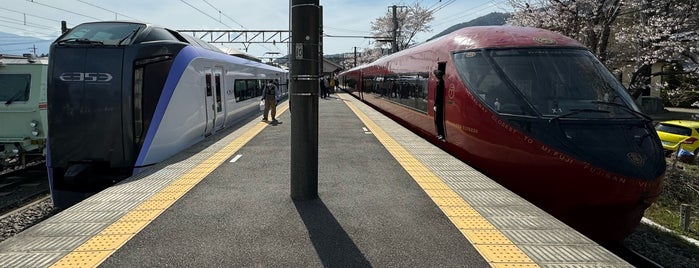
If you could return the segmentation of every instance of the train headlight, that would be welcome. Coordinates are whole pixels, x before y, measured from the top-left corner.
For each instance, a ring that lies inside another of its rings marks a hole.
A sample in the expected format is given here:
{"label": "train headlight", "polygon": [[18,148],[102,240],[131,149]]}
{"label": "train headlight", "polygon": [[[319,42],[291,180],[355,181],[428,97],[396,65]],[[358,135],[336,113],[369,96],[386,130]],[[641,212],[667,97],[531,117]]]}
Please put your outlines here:
{"label": "train headlight", "polygon": [[38,122],[36,120],[32,120],[29,125],[33,128],[37,127],[38,126]]}
{"label": "train headlight", "polygon": [[30,133],[34,136],[38,136],[39,135],[39,131],[38,130],[34,130]]}

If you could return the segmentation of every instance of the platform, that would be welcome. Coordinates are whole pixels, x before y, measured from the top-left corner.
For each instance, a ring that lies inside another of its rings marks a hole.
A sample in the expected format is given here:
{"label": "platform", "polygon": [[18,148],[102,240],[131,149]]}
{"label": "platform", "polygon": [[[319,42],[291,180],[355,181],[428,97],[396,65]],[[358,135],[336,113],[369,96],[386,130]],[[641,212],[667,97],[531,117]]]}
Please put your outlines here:
{"label": "platform", "polygon": [[287,101],[278,106],[279,124],[272,125],[259,121],[260,116],[215,135],[168,160],[101,192],[0,244],[0,267],[244,267],[632,267],[621,259],[485,176],[348,95],[340,93],[319,101],[318,200],[295,201],[290,198],[290,119]]}

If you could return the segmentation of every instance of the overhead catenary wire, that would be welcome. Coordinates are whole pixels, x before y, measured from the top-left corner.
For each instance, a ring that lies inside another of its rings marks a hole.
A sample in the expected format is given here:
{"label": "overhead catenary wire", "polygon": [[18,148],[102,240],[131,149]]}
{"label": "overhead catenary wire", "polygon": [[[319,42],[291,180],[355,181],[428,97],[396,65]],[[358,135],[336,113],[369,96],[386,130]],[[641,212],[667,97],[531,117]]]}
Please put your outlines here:
{"label": "overhead catenary wire", "polygon": [[[233,19],[229,16],[224,13],[215,6],[210,3],[206,0],[201,0],[205,3],[210,7],[217,11],[219,14],[227,18],[232,21],[236,24],[240,26],[243,30],[247,30],[247,28],[240,23]],[[234,28],[226,24],[219,18],[218,20],[210,15],[199,9],[184,1],[185,0],[179,0],[181,1],[205,15],[211,18],[229,28],[233,29]],[[263,44],[258,44],[261,46],[265,49],[268,50],[273,50]],[[275,44],[274,46],[277,51],[281,51]]]}
{"label": "overhead catenary wire", "polygon": [[495,4],[504,2],[507,0],[502,0],[498,2],[496,1],[487,1],[472,7],[466,12],[458,11],[452,15],[449,15],[442,18],[438,22],[434,22],[431,26],[437,26],[442,25],[448,23],[454,23],[455,20],[475,15],[491,7]]}
{"label": "overhead catenary wire", "polygon": [[102,19],[98,18],[83,14],[75,12],[57,7],[42,3],[41,3],[36,0],[25,0],[27,1],[31,3],[32,3],[44,6],[51,8],[69,13],[80,16],[97,20],[101,20]]}
{"label": "overhead catenary wire", "polygon": [[233,22],[238,25],[243,29],[247,29],[247,28],[224,13],[213,5],[208,2],[207,0],[203,0],[203,2],[204,2],[211,7],[219,12],[219,14],[227,18]]}
{"label": "overhead catenary wire", "polygon": [[0,27],[3,27],[18,30],[22,31],[27,32],[38,34],[50,37],[55,37],[55,34],[52,33],[40,32],[29,30],[28,30],[25,28],[21,28],[7,25],[3,24],[0,24]]}
{"label": "overhead catenary wire", "polygon": [[0,17],[0,21],[8,23],[31,27],[44,29],[51,30],[56,30],[59,28],[50,26],[44,25],[31,23],[23,21],[18,19],[1,16]]}
{"label": "overhead catenary wire", "polygon": [[28,13],[11,9],[6,8],[4,7],[0,7],[0,9],[12,12],[21,14],[25,16],[38,18],[54,22],[56,22],[60,23],[60,21],[58,20],[53,19],[45,17],[32,14],[28,14]]}
{"label": "overhead catenary wire", "polygon": [[144,20],[137,19],[121,13],[107,9],[103,7],[90,3],[87,2],[83,0],[75,0],[82,3],[96,8],[101,9],[108,12],[116,14],[115,15],[115,20],[117,20],[116,16],[118,15],[137,21],[142,21]]}
{"label": "overhead catenary wire", "polygon": [[196,10],[202,14],[220,23],[228,28],[232,29],[233,27],[230,26],[208,14],[200,9],[189,3],[183,0],[179,0],[182,2],[192,8]]}

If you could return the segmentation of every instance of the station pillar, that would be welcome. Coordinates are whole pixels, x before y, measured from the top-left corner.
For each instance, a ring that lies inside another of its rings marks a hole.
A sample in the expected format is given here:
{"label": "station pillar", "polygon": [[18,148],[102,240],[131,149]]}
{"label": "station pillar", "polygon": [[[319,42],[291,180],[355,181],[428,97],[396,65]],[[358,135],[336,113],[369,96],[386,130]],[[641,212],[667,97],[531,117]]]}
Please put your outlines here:
{"label": "station pillar", "polygon": [[291,133],[290,147],[291,151],[290,162],[291,170],[290,174],[291,196],[292,200],[309,200],[318,198],[318,142],[319,66],[320,12],[319,0],[290,0],[290,29],[291,35],[290,50],[290,93]]}

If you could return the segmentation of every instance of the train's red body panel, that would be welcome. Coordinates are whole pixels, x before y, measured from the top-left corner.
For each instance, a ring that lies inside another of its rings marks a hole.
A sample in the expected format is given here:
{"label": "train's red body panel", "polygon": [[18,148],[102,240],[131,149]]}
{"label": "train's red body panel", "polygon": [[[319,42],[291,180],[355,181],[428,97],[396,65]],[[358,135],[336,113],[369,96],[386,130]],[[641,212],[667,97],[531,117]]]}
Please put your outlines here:
{"label": "train's red body panel", "polygon": [[[665,165],[655,132],[636,112],[635,104],[625,104],[635,111],[619,112],[613,108],[597,109],[599,100],[609,99],[606,92],[585,103],[591,107],[575,109],[558,108],[558,100],[553,101],[554,109],[544,109],[534,104],[536,91],[548,93],[549,88],[539,89],[532,85],[540,81],[518,80],[507,74],[509,66],[496,63],[498,58],[494,56],[485,61],[505,78],[501,80],[527,101],[513,112],[498,112],[500,105],[497,97],[494,104],[468,84],[483,78],[474,75],[466,82],[469,65],[459,68],[454,62],[467,62],[490,49],[519,61],[520,54],[531,56],[534,62],[548,48],[583,50],[583,46],[568,37],[540,29],[513,27],[474,27],[465,28],[433,41],[383,58],[373,63],[340,74],[348,90],[358,97],[465,162],[478,169],[499,183],[555,216],[596,241],[611,241],[623,239],[637,226],[645,210],[659,196]],[[434,70],[443,68],[443,124],[437,124],[435,117],[439,104],[435,102],[439,79]],[[421,82],[409,74],[426,79],[427,95],[423,97],[427,105],[417,103],[419,94],[398,92],[418,92]],[[609,144],[597,144],[591,141],[603,140],[596,137],[584,137],[591,132],[606,136],[616,135],[622,137]],[[533,52],[510,53],[508,49],[533,48]],[[444,141],[438,139],[439,127],[443,127]],[[631,100],[617,90],[610,93],[621,95],[620,99]],[[571,118],[587,112],[594,115]],[[610,135],[596,129],[611,129]],[[392,87],[380,88],[390,80]],[[619,160],[619,167],[607,165]],[[584,103],[579,97],[574,104]],[[624,114],[617,117],[607,114]],[[537,68],[545,65],[532,64]],[[605,114],[598,118],[596,114]]]}

